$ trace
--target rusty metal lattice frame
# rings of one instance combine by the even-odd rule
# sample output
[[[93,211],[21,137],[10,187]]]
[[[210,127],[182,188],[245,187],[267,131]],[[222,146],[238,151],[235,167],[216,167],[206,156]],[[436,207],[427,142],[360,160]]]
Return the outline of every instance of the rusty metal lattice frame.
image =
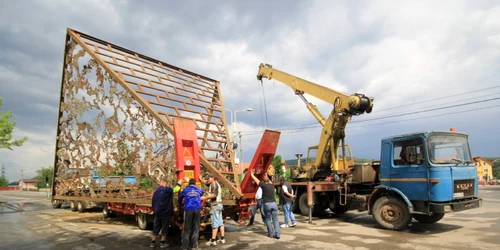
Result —
[[[105,72],[127,92],[158,122],[171,134],[173,134],[173,118],[191,119],[195,122],[200,148],[200,161],[202,166],[211,173],[217,176],[221,184],[228,189],[234,197],[238,198],[242,196],[237,172],[234,168],[234,157],[231,149],[223,103],[218,81],[196,74],[104,41],[68,28],[66,47],[70,39],[75,41]],[[65,54],[69,52],[65,49]],[[61,94],[61,104],[63,98]],[[55,160],[57,164],[57,154]]]

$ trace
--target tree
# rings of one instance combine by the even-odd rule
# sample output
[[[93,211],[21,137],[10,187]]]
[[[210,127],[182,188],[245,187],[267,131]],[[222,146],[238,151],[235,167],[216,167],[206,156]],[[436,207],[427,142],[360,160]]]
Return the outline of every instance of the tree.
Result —
[[[283,165],[282,161],[282,157],[279,155],[275,155],[274,160],[273,158],[272,164],[275,170],[275,174],[276,178],[281,177],[279,176],[284,176]]]
[[[5,187],[9,185],[9,184],[8,180],[4,177],[0,177],[0,187]]]
[[[43,188],[47,187],[47,184],[51,185],[52,184],[53,174],[53,168],[51,167],[42,167],[42,168],[36,171],[37,172],[37,176],[34,178],[37,180],[36,184],[35,184],[37,188]]]
[[[6,112],[1,112],[2,104],[3,100],[4,99],[0,98],[0,149],[4,148],[12,150],[13,145],[14,146],[19,147],[29,138],[27,137],[22,138],[24,139],[18,140],[12,140],[12,133],[15,126],[16,122],[9,122],[9,120],[12,116],[12,112],[10,110]]]

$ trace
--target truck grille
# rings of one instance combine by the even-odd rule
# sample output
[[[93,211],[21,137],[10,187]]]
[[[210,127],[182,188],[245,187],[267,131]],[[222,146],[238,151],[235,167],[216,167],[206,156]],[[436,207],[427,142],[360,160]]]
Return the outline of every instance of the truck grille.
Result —
[[[455,180],[454,183],[454,199],[458,199],[471,196],[474,196],[474,187],[475,187],[473,178],[468,180]]]

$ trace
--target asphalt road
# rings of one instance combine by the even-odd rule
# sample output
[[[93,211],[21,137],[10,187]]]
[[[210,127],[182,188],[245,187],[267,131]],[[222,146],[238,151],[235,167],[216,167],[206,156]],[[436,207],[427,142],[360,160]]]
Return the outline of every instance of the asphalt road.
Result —
[[[250,227],[240,227],[232,223],[227,223],[226,244],[213,247],[205,246],[207,234],[202,235],[200,242],[200,249],[348,249],[362,250],[371,249],[497,249],[500,245],[500,186],[480,186],[480,195],[483,199],[483,207],[458,213],[448,214],[438,223],[431,225],[422,224],[414,220],[407,230],[398,232],[381,229],[372,218],[365,213],[349,212],[337,218],[313,218],[313,224],[308,224],[306,217],[298,216],[298,227],[282,229],[282,235],[280,240],[267,238],[265,228],[257,215],[257,225]],[[119,217],[104,219],[99,211],[83,213],[71,212],[67,209],[52,209],[45,193],[4,191],[0,193],[0,249],[73,249],[77,250],[92,249],[149,249],[150,231],[139,230],[133,217]],[[180,243],[178,234],[167,238],[171,245],[168,249],[179,249]]]

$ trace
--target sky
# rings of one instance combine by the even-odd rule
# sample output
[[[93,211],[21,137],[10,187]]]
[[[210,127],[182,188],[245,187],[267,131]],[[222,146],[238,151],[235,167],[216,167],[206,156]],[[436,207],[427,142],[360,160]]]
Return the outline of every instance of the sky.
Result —
[[[72,1],[66,0],[14,1],[0,0],[0,96],[3,100],[2,111],[12,110],[15,123],[14,138],[30,137],[23,147],[0,151],[0,164],[6,168],[6,176],[10,181],[19,179],[24,168],[24,177],[34,177],[37,169],[53,165],[65,36],[67,27],[219,81],[225,108],[233,111],[252,108],[253,112],[236,112],[236,130],[242,133],[243,162],[248,162],[252,158],[263,131],[267,128],[282,131],[277,153],[285,159],[293,159],[296,153],[306,154],[308,147],[318,143],[320,132],[317,122],[300,98],[287,86],[275,80],[264,80],[262,84],[256,79],[259,63],[267,63],[280,70],[347,94],[361,93],[374,98],[373,113],[353,117],[346,128],[346,142],[350,144],[354,157],[377,160],[380,155],[380,142],[383,137],[422,131],[455,129],[468,135],[473,156],[500,157],[500,70],[500,3],[496,1],[186,1],[110,1],[102,0]],[[333,106],[311,96],[305,95],[327,117]]]

